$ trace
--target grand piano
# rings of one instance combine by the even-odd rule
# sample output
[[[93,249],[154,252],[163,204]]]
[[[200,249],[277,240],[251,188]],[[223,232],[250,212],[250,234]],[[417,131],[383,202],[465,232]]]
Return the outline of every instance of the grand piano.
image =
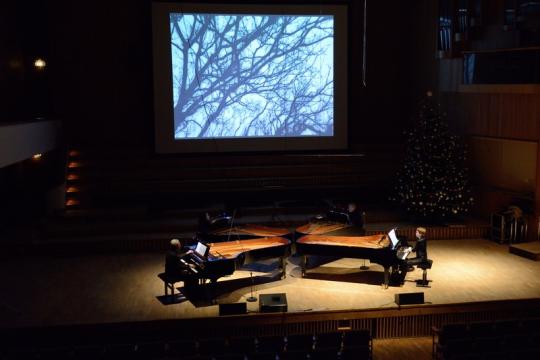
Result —
[[[410,252],[410,247],[400,246],[399,242],[393,245],[388,234],[382,234],[363,236],[357,236],[364,231],[349,225],[325,221],[315,221],[295,229],[298,237],[296,241],[296,254],[302,256],[301,262],[302,276],[305,276],[308,263],[308,256],[312,255],[367,259],[371,262],[382,265],[384,269],[384,281],[382,285],[387,288],[389,284],[391,275],[396,278],[397,282],[402,282],[406,273],[406,267],[403,262]]]
[[[281,278],[286,278],[286,259],[290,254],[290,249],[291,241],[282,237],[275,236],[271,237],[267,237],[210,243],[205,244],[209,247],[207,254],[200,254],[195,250],[186,261],[194,265],[191,268],[193,278],[198,279],[201,284],[209,280],[214,283],[221,277],[232,274],[244,265],[262,260],[276,258],[280,259],[279,266],[281,273]]]

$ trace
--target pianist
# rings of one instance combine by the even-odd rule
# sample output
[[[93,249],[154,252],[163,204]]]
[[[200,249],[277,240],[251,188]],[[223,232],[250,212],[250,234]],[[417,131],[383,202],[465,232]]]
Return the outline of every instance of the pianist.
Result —
[[[353,202],[350,202],[347,207],[348,223],[349,224],[359,229],[365,234],[364,223],[364,214],[359,208],[357,204]]]
[[[416,243],[412,250],[412,251],[416,253],[416,257],[406,260],[406,263],[411,271],[412,266],[420,264],[428,260],[427,254],[427,250],[426,229],[423,227],[418,227],[415,234],[416,238]]]
[[[184,280],[190,274],[188,265],[181,261],[182,258],[192,253],[192,250],[187,250],[184,248],[185,242],[178,239],[172,239],[170,242],[170,247],[166,254],[165,271],[166,274],[179,280]]]
[[[211,229],[210,222],[210,213],[206,212],[199,215],[198,220],[197,232],[194,236],[194,241],[204,240],[202,241],[207,240],[208,235]]]

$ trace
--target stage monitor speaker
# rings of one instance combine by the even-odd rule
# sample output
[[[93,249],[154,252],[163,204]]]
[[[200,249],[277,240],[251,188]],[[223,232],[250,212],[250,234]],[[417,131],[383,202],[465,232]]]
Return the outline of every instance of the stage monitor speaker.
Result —
[[[398,305],[421,304],[425,303],[424,302],[424,293],[422,292],[416,292],[414,293],[407,293],[395,294],[395,303]]]
[[[285,293],[278,293],[276,294],[262,294],[259,296],[260,312],[264,313],[269,312],[287,312],[287,299]]]
[[[246,302],[241,302],[239,303],[229,303],[219,304],[219,314],[220,316],[225,315],[231,315],[246,314],[247,312],[247,306]]]

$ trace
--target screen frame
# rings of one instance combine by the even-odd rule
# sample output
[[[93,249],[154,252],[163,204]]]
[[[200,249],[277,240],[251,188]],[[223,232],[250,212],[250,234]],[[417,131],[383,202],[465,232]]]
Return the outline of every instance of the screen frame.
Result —
[[[348,4],[323,5],[319,4],[272,4],[186,3],[170,3],[152,2],[154,97],[154,140],[156,154],[185,153],[226,152],[295,151],[306,150],[342,150],[348,147],[348,63]],[[175,140],[174,135],[174,123],[172,85],[172,75],[169,18],[170,12],[194,12],[244,14],[291,14],[308,15],[329,14],[334,16],[334,31],[335,36],[334,49],[334,130],[332,136],[267,137],[221,138],[187,139]]]

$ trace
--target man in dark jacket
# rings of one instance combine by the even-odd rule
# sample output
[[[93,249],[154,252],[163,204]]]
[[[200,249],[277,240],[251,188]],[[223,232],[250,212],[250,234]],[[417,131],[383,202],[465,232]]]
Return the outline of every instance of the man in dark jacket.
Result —
[[[356,228],[360,230],[362,234],[365,234],[364,214],[359,208],[357,204],[353,202],[352,202],[347,205],[348,224],[352,225]]]
[[[189,266],[181,261],[182,258],[192,253],[192,250],[184,250],[184,241],[177,239],[172,239],[170,242],[170,248],[167,252],[166,256],[165,269],[165,273],[169,276],[174,277],[178,279],[183,279],[189,275]]]

